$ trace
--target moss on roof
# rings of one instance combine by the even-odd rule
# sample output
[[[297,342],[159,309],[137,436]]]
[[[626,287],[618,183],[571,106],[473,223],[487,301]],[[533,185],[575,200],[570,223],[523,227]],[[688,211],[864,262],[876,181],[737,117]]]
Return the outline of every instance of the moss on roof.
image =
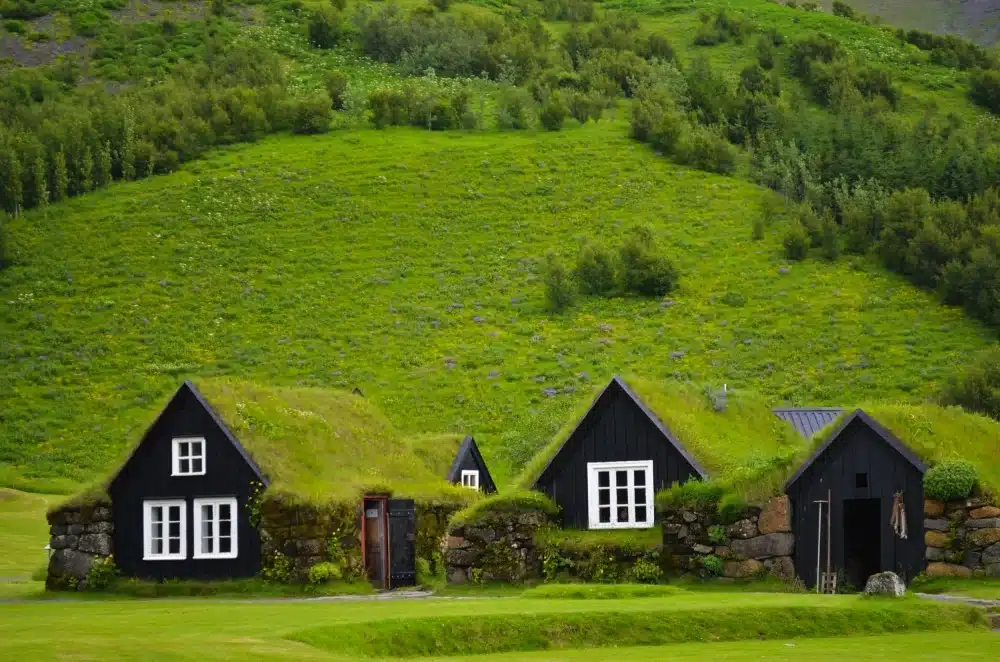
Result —
[[[465,435],[446,433],[445,434],[423,435],[409,438],[407,441],[412,451],[434,475],[443,479],[448,475]]]

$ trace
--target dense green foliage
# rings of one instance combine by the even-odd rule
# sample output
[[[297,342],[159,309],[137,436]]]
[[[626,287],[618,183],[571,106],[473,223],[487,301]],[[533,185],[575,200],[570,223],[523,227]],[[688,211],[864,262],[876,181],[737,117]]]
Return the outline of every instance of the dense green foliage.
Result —
[[[977,476],[975,467],[969,462],[960,460],[952,460],[942,462],[928,469],[924,476],[924,492],[927,497],[945,501],[957,499],[963,499],[969,496],[976,482]]]
[[[945,404],[959,405],[969,411],[973,411],[1000,420],[1000,347],[993,346],[973,358],[969,365],[952,375],[944,387],[941,398]]]
[[[558,514],[559,508],[552,500],[539,492],[527,489],[506,489],[501,493],[494,494],[482,499],[477,500],[465,508],[457,512],[449,519],[448,526],[449,530],[475,523],[488,516],[492,513],[520,513],[535,512],[542,513],[548,516],[554,516]]]

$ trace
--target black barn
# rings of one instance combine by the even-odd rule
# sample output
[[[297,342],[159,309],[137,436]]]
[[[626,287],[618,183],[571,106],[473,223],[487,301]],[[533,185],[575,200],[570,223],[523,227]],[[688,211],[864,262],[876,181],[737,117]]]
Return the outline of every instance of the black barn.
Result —
[[[479,490],[489,495],[498,491],[475,441],[471,435],[467,435],[461,443],[446,478],[451,483]]]
[[[257,530],[248,522],[246,506],[254,480],[267,485],[267,479],[224,423],[193,385],[186,381],[172,398],[112,481],[109,490],[113,506],[115,562],[127,576],[154,578],[182,577],[204,579],[247,577],[258,574],[260,566],[260,543]]]
[[[814,586],[817,580],[818,500],[826,500],[829,492],[832,501],[830,547],[831,566],[855,587],[862,588],[871,574],[891,569],[907,582],[923,570],[925,550],[923,536],[923,474],[926,467],[902,442],[863,411],[857,410],[845,418],[829,438],[786,484],[786,491],[791,501],[793,529],[796,537],[795,554],[796,574],[809,586]],[[891,525],[894,496],[902,493],[908,537],[902,540]],[[825,571],[827,552],[825,512],[820,546],[821,566]]]
[[[563,523],[566,527],[585,529],[647,528],[653,525],[653,497],[656,491],[692,478],[706,477],[706,473],[685,450],[675,436],[619,377],[615,377],[597,397],[590,408],[551,459],[533,486],[551,497],[562,509]]]

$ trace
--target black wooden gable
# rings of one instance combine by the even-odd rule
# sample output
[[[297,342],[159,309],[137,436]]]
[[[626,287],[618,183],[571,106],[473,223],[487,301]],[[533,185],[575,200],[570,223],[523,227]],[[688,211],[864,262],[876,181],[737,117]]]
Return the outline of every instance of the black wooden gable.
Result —
[[[144,433],[140,441],[135,447],[110,482],[110,486],[114,486],[125,471],[140,455],[140,449],[151,440],[154,430],[158,429],[167,418],[181,414],[180,410],[193,401],[202,408],[221,434],[223,438],[229,442],[262,484],[267,486],[269,481],[265,474],[234,435],[224,421],[190,380],[185,380],[161,412]]]
[[[471,435],[467,435],[460,445],[446,478],[451,484],[461,483],[462,470],[479,470],[479,485],[481,490],[488,494],[497,492],[496,486],[474,439]]]
[[[829,437],[784,485],[787,492],[808,470],[841,436],[844,431],[855,422],[863,424],[873,431],[878,437],[894,450],[908,463],[921,473],[925,472],[927,467],[900,439],[861,409],[857,409],[843,420],[839,426],[833,431]]]

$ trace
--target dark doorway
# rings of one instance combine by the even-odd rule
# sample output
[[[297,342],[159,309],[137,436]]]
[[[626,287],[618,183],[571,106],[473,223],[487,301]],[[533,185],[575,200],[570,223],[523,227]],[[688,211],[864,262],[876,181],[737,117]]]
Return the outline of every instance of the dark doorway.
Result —
[[[847,581],[857,589],[863,589],[869,577],[881,570],[881,536],[882,532],[880,506],[880,499],[845,499],[843,503],[844,543],[844,568]]]
[[[364,561],[367,575],[374,587],[379,589],[388,588],[388,531],[386,511],[386,499],[382,497],[366,497],[363,504],[364,508],[362,523],[362,530]]]
[[[396,588],[402,586],[412,586],[416,583],[415,572],[415,543],[416,525],[414,501],[409,499],[389,499],[388,504],[389,525],[390,573],[390,588]]]

